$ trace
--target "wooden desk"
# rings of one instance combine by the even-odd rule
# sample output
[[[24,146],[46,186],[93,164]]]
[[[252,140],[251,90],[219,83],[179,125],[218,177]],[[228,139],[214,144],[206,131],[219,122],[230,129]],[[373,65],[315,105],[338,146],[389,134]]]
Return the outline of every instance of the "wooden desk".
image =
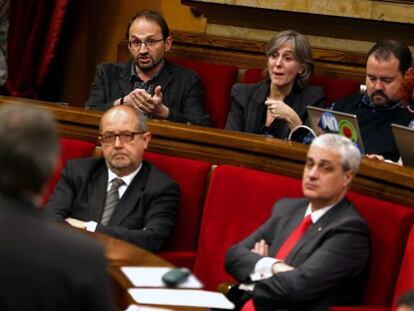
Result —
[[[143,249],[126,242],[106,235],[98,232],[91,233],[83,230],[81,231],[90,235],[101,242],[105,249],[105,254],[109,264],[109,273],[113,281],[114,287],[114,297],[116,306],[122,310],[126,309],[131,304],[137,304],[128,293],[128,288],[133,287],[132,284],[122,272],[119,267],[126,266],[139,266],[143,267],[148,266],[169,267],[173,267],[172,264],[157,256]],[[206,311],[206,309],[189,307],[163,306],[155,306],[158,307],[172,308],[175,310]]]
[[[165,121],[155,120],[149,120],[148,124],[153,136],[148,150],[169,155],[202,160],[215,164],[231,164],[284,175],[296,178],[301,178],[308,146],[302,144],[261,136],[198,126],[188,125]],[[372,160],[363,159],[361,164],[360,171],[351,185],[351,190],[356,192],[412,207],[414,207],[414,169]],[[30,104],[53,113],[58,123],[58,130],[62,136],[95,142],[97,141],[99,122],[102,112],[90,111],[75,107],[65,107],[50,103],[26,99],[0,96],[0,104]]]

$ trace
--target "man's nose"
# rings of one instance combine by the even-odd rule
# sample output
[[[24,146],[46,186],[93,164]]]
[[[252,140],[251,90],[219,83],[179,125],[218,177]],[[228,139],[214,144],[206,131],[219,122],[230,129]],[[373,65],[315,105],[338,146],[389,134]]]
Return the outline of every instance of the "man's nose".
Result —
[[[138,50],[140,54],[141,53],[147,53],[148,51],[147,45],[146,44],[142,42]]]
[[[376,80],[374,84],[374,88],[377,90],[382,90],[384,89],[384,85],[382,81],[380,80]]]
[[[119,136],[115,136],[114,146],[117,148],[122,147],[123,145],[123,143]]]
[[[308,169],[308,176],[311,178],[316,178],[318,176],[319,172],[317,167],[316,165]]]

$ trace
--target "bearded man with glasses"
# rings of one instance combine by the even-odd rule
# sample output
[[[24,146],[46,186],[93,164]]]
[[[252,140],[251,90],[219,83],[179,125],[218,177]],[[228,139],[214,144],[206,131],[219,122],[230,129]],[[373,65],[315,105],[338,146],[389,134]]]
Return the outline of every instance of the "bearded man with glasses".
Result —
[[[143,113],[130,106],[123,105],[111,108],[102,117],[100,124],[100,134],[99,138],[102,145],[103,158],[85,158],[68,161],[60,179],[50,199],[45,208],[45,214],[58,221],[64,221],[75,227],[91,231],[98,231],[127,241],[151,251],[159,250],[169,235],[174,225],[179,201],[179,187],[176,182],[143,159],[144,152],[150,142],[151,134],[148,130]]]
[[[171,49],[172,41],[168,26],[164,18],[157,12],[149,10],[142,10],[133,16],[128,25],[126,35],[129,50],[132,59],[127,64],[121,63],[110,63],[98,65],[96,75],[90,91],[89,98],[86,104],[86,109],[106,110],[114,106],[122,104],[128,104],[143,112],[150,117],[184,123],[188,123],[200,125],[209,125],[209,116],[204,107],[204,96],[202,87],[199,77],[192,71],[183,67],[167,62],[163,56]]]

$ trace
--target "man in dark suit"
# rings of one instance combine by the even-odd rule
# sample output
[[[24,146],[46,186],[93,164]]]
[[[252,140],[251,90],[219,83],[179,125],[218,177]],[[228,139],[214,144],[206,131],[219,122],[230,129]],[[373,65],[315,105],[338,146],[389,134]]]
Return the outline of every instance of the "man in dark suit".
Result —
[[[106,270],[106,264],[102,247],[93,239],[62,225],[47,221],[38,212],[37,208],[42,201],[42,193],[58,159],[59,153],[59,146],[53,118],[50,114],[27,106],[11,105],[0,107],[0,276],[1,280],[0,291],[0,310],[113,310],[110,285]]]
[[[169,51],[172,45],[172,40],[166,20],[157,12],[150,10],[143,10],[134,15],[127,26],[126,37],[132,60],[127,63],[110,63],[98,65],[96,75],[90,91],[89,98],[86,104],[87,109],[107,110],[111,107],[122,103],[131,105],[153,117],[177,122],[204,125],[209,125],[209,117],[204,107],[204,96],[201,82],[198,76],[190,70],[166,61],[164,57],[165,53]]]
[[[179,201],[179,185],[169,177],[147,162],[143,161],[143,154],[149,143],[152,134],[148,130],[143,113],[131,106],[121,105],[112,108],[103,115],[100,124],[100,140],[102,144],[103,158],[90,158],[73,160],[68,162],[56,187],[44,210],[47,215],[58,221],[65,221],[73,226],[90,231],[98,231],[130,242],[151,251],[159,250],[170,233],[175,222],[177,209]],[[116,194],[116,200],[110,193]],[[117,187],[116,191],[111,188]]]
[[[349,184],[359,168],[360,156],[358,149],[346,138],[333,134],[326,134],[314,139],[308,152],[303,177],[302,186],[305,198],[299,199],[284,199],[277,202],[274,207],[271,218],[247,238],[230,248],[226,257],[226,270],[237,279],[248,284],[243,284],[239,287],[251,293],[252,300],[247,301],[242,310],[277,310],[324,310],[333,305],[346,305],[357,303],[361,296],[365,282],[370,249],[369,229],[365,221],[357,212],[350,201],[345,198]]]

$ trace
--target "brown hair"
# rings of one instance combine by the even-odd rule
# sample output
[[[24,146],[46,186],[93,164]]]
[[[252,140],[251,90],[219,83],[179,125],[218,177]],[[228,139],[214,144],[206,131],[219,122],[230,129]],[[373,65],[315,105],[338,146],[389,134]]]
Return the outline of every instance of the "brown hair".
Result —
[[[289,44],[292,48],[294,57],[304,68],[303,72],[299,73],[296,78],[295,85],[299,88],[303,88],[307,83],[314,69],[314,63],[312,57],[312,48],[309,42],[306,37],[299,33],[293,30],[286,30],[281,32],[272,38],[269,42],[265,50],[266,56],[269,57],[272,55],[285,44]]]
[[[142,18],[155,23],[158,24],[161,29],[163,38],[164,39],[168,38],[170,35],[170,31],[167,23],[161,13],[153,10],[146,10],[146,9],[138,12],[131,18],[128,24],[126,31],[126,39],[129,40],[129,31],[132,24],[136,19],[138,19]]]

